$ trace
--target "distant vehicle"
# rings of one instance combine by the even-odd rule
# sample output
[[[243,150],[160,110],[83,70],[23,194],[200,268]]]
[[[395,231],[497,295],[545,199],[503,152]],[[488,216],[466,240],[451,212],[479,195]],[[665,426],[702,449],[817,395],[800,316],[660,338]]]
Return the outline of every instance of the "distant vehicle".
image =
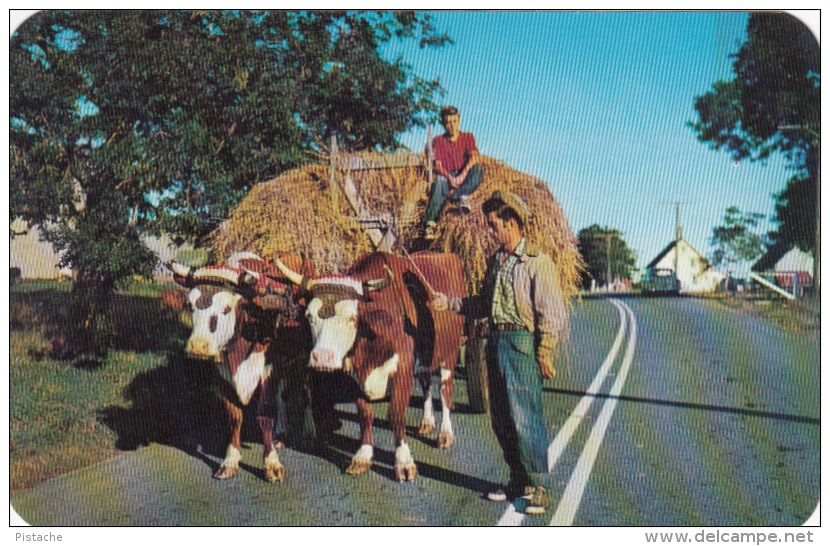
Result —
[[[672,293],[679,293],[679,281],[672,269],[662,268],[657,269],[651,269],[647,271],[642,282],[643,289],[647,292]]]

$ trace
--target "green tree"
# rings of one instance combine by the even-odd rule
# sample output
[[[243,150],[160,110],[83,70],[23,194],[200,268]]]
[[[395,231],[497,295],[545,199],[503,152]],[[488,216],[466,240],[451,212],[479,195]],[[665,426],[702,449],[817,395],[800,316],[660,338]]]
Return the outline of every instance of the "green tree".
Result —
[[[755,260],[765,252],[770,243],[766,236],[754,232],[753,229],[757,227],[760,220],[764,218],[764,214],[756,213],[742,213],[735,205],[726,209],[723,225],[714,227],[710,243],[717,248],[712,255],[714,265],[729,264],[736,264]]]
[[[771,235],[808,251],[816,250],[817,192],[819,180],[820,88],[820,49],[810,30],[794,17],[782,13],[763,12],[751,14],[748,21],[746,42],[732,56],[735,79],[715,82],[709,92],[695,98],[694,104],[699,120],[688,123],[697,133],[698,139],[714,148],[727,150],[735,160],[764,160],[773,153],[783,153],[794,173],[787,183],[786,189],[776,195],[776,214],[774,218],[779,230]]]
[[[77,275],[76,290],[102,298],[134,274],[150,276],[157,261],[140,240],[143,235],[171,234],[178,242],[193,241],[211,231],[256,182],[319,157],[333,134],[345,148],[397,148],[402,132],[435,120],[441,90],[439,80],[424,80],[403,59],[386,60],[380,50],[391,40],[418,40],[422,47],[450,44],[449,38],[435,29],[429,17],[411,12],[43,11],[28,20],[13,34],[10,45],[10,221],[21,218],[30,226],[36,225]],[[99,306],[90,304],[83,324],[90,324]]]
[[[606,285],[609,280],[608,274],[610,270],[610,279],[630,279],[632,271],[635,267],[636,258],[633,252],[622,238],[622,232],[594,224],[578,232],[578,248],[586,264],[586,269],[582,274],[583,287],[590,287],[591,279],[595,279],[598,285]]]

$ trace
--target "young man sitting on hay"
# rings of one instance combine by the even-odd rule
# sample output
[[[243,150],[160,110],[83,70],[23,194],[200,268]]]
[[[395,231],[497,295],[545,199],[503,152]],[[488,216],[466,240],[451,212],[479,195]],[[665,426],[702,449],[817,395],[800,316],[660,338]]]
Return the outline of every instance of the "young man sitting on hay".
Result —
[[[433,239],[437,238],[436,222],[445,203],[450,200],[456,203],[465,213],[470,211],[468,196],[473,193],[483,180],[483,169],[479,162],[479,154],[473,133],[460,132],[460,117],[457,107],[447,106],[441,110],[441,120],[445,133],[434,138],[432,144],[435,161],[434,166],[436,174],[424,218],[426,239]]]

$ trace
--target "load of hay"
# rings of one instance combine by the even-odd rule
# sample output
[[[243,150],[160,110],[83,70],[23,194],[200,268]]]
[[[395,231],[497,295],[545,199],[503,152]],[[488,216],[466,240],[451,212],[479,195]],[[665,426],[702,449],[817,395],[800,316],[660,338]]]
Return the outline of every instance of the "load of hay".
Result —
[[[409,252],[426,248],[438,252],[453,252],[464,261],[469,293],[474,294],[479,290],[487,258],[497,247],[489,235],[481,205],[496,189],[511,191],[524,199],[534,217],[526,230],[527,236],[551,256],[556,264],[567,302],[575,294],[583,265],[569,222],[544,181],[517,171],[491,158],[483,157],[484,182],[471,197],[473,211],[466,215],[446,207],[438,222],[439,238],[427,243],[420,238],[421,221],[428,197],[426,161],[400,161],[401,154],[368,154],[363,164],[386,164],[386,168],[347,169],[341,160],[332,171],[328,163],[291,170],[274,179],[256,185],[211,239],[215,261],[224,260],[233,252],[243,250],[255,252],[268,261],[278,253],[297,253],[310,257],[318,274],[343,273],[358,257],[376,249],[343,191],[347,175],[357,190],[364,214],[391,214],[393,231],[397,238],[393,252],[403,254],[401,245]],[[348,164],[360,164],[359,158],[353,158]]]

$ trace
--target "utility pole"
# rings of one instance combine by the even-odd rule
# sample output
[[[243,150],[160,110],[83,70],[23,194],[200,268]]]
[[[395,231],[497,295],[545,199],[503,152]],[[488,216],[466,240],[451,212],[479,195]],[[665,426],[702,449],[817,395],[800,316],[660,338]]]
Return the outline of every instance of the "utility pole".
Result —
[[[680,287],[679,272],[679,244],[682,236],[681,232],[680,217],[680,205],[686,204],[690,204],[690,202],[685,202],[676,201],[672,202],[660,202],[660,204],[664,204],[675,205],[676,209],[676,218],[675,241],[675,284],[678,291]]]

